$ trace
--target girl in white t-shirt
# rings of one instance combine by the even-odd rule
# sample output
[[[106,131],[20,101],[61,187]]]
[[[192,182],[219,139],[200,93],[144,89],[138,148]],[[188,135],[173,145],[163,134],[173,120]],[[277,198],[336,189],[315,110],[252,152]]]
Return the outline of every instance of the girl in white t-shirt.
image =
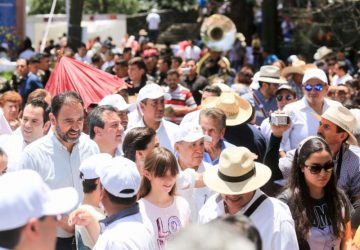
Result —
[[[167,240],[190,222],[190,206],[184,198],[175,195],[176,185],[176,177],[179,172],[175,156],[170,151],[165,148],[154,148],[148,155],[145,160],[145,165],[143,171],[143,176],[138,196],[141,211],[146,214],[152,223],[154,230],[157,243],[159,249],[163,249]]]

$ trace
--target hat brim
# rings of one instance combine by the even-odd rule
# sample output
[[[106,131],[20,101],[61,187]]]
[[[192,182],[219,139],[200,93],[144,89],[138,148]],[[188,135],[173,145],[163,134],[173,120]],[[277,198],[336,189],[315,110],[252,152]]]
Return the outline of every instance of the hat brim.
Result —
[[[281,71],[281,75],[282,77],[286,77],[291,74],[299,74],[304,75],[305,71],[312,68],[317,68],[316,65],[312,64],[303,64],[305,65],[295,66],[290,66],[286,67]]]
[[[42,215],[57,215],[64,214],[69,212],[77,206],[79,202],[79,197],[77,192],[74,188],[68,187],[67,188],[63,188],[52,190],[50,192],[50,198],[43,204],[43,208]]]
[[[266,165],[259,163],[255,162],[255,167],[256,171],[255,175],[245,181],[239,182],[227,182],[222,180],[218,175],[218,165],[214,166],[213,168],[209,168],[204,174],[203,178],[206,185],[208,187],[212,190],[221,194],[230,195],[236,195],[248,193],[258,189],[266,184],[270,179],[271,175],[271,171]]]
[[[212,138],[210,136],[199,133],[199,134],[194,135],[196,134],[191,135],[189,134],[184,138],[181,140],[178,141],[193,142],[194,142],[203,138],[205,142],[211,142],[212,140]]]
[[[225,112],[226,116],[226,126],[234,126],[242,124],[247,121],[248,121],[252,114],[252,109],[251,105],[248,101],[237,95],[235,95],[236,99],[240,103],[239,108],[239,112],[235,115],[229,115],[223,110]],[[219,98],[220,97],[209,96],[211,97],[207,97],[202,103],[201,106],[204,108],[219,108],[217,105]]]
[[[349,130],[341,126],[334,120],[330,117],[324,117],[318,114],[314,113],[313,114],[320,122],[321,118],[322,118],[326,119],[333,123],[337,126],[341,128],[348,133],[349,136],[346,142],[347,142],[351,145],[356,145],[357,147],[358,143],[357,140],[353,133]]]
[[[266,77],[261,77],[261,76],[257,78],[257,81],[265,82],[267,83],[282,84],[286,84],[287,82],[287,81],[280,78],[281,79]]]

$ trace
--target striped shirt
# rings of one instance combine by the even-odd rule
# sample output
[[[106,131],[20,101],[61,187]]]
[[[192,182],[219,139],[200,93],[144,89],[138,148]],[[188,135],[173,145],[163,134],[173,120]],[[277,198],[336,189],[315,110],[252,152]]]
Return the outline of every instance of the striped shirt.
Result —
[[[171,98],[171,100],[169,100],[165,101],[166,106],[171,106],[175,109],[178,107],[186,107],[184,106],[191,107],[196,107],[197,105],[189,89],[179,84],[175,91],[171,91],[169,87],[166,87],[165,90],[166,93],[170,94]],[[174,122],[178,124],[180,123],[183,117],[183,116],[174,116],[170,117],[164,117],[168,120]]]

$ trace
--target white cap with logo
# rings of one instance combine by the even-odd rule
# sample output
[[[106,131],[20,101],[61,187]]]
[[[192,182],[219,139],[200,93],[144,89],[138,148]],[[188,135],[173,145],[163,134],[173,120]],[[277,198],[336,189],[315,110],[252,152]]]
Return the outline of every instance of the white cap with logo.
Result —
[[[169,94],[167,92],[166,94],[164,90],[160,85],[153,83],[149,83],[140,89],[136,102],[139,103],[144,100],[147,99],[157,99],[164,96],[165,100],[170,100],[171,98]]]
[[[204,138],[205,141],[210,141],[213,139],[212,138],[204,134],[202,128],[198,124],[191,122],[185,122],[180,124],[178,129],[175,134],[175,142],[185,141],[186,142],[194,142],[200,139]]]
[[[136,195],[139,189],[140,185],[141,178],[135,163],[130,160],[120,156],[113,158],[107,162],[107,166],[97,168],[96,172],[100,178],[100,182],[104,187],[106,191],[115,196],[121,198],[130,198]]]
[[[26,224],[32,218],[39,218],[43,216],[60,215],[71,211],[78,203],[78,193],[74,188],[69,187],[51,190],[42,179],[38,173],[32,170],[21,170],[14,172],[6,173],[5,175],[0,177],[0,231],[4,231],[18,228]]]

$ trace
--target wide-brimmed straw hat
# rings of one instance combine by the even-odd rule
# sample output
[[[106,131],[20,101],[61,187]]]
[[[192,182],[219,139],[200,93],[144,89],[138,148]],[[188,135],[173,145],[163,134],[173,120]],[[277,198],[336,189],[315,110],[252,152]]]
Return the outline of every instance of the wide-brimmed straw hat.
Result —
[[[221,154],[219,160],[219,164],[211,168],[207,169],[203,176],[206,186],[219,193],[229,195],[237,195],[251,192],[261,187],[267,183],[271,176],[271,172],[270,168],[263,164],[254,161],[257,157],[254,153],[250,152],[246,147],[231,147],[225,149]]]
[[[353,133],[355,131],[356,127],[356,118],[350,110],[343,106],[339,105],[333,105],[328,108],[321,116],[318,116],[319,121],[322,118],[326,119],[333,123],[347,132],[349,136],[347,140],[348,143],[352,145],[357,145],[357,141],[356,138]]]
[[[233,92],[224,92],[218,97],[211,96],[207,97],[202,103],[203,108],[218,108],[222,110],[226,115],[226,126],[233,126],[241,124],[247,121],[251,117],[252,113],[252,108],[249,102],[235,93]]]
[[[306,70],[309,69],[313,68],[317,68],[316,65],[312,64],[306,64],[304,61],[300,60],[296,60],[292,65],[292,66],[285,67],[281,72],[281,75],[284,77],[286,77],[291,74],[301,74],[303,75]]]
[[[278,68],[279,67],[266,65],[261,67],[259,73],[259,77],[256,79],[259,81],[268,83],[283,84],[287,83],[287,81],[283,79],[280,78],[280,69]]]
[[[323,46],[319,48],[318,49],[314,55],[313,58],[316,60],[320,60],[322,59],[333,52],[332,50],[325,46]]]

